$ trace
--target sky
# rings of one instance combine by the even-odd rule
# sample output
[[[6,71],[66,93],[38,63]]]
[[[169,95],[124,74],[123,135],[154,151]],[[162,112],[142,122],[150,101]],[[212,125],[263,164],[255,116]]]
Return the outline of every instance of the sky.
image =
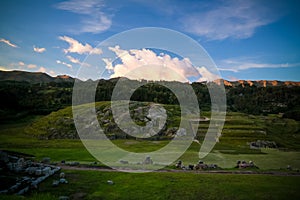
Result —
[[[134,28],[153,27],[165,28],[183,33],[201,45],[215,63],[221,78],[232,81],[239,80],[283,80],[300,81],[300,5],[299,1],[285,0],[272,1],[268,0],[255,0],[251,1],[237,0],[188,1],[172,0],[129,0],[125,1],[109,0],[71,0],[67,1],[51,0],[5,0],[0,2],[0,14],[1,18],[0,35],[0,70],[20,70],[47,73],[52,76],[65,74],[76,77],[79,69],[91,67],[84,61],[89,54],[101,57],[105,51],[111,51],[113,58],[102,58],[101,62],[109,73],[104,73],[102,78],[108,78],[124,76],[143,63],[149,62],[166,66],[183,76],[191,76],[196,73],[214,79],[214,75],[203,67],[194,65],[191,58],[173,54],[162,53],[146,47],[127,50],[125,46],[114,44],[105,49],[97,45],[114,35]],[[151,77],[145,73],[140,77],[147,79]],[[201,81],[206,80],[202,77],[192,80]],[[114,58],[120,56],[120,60],[112,62]]]

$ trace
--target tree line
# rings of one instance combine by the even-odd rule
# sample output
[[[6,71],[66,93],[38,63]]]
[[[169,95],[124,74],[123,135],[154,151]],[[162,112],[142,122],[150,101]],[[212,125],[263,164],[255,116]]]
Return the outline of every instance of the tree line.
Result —
[[[47,114],[65,107],[72,105],[72,93],[74,82],[60,82],[38,83],[11,81],[0,81],[0,120],[3,120],[28,114]],[[240,112],[257,115],[261,114],[278,113],[284,113],[284,116],[300,120],[300,86],[270,86],[264,87],[245,85],[240,85],[235,87],[225,86],[226,97],[227,101],[227,110]],[[133,84],[135,83],[143,85],[134,91],[130,100],[139,101],[152,102],[166,104],[179,104],[175,94],[171,90],[164,86],[165,82],[142,81],[126,80]],[[99,80],[96,88],[95,101],[110,101],[114,89],[119,78],[107,80]],[[203,83],[195,82],[190,84],[194,91],[197,97],[199,104],[200,110],[210,110],[211,99],[207,84]],[[183,84],[189,84],[189,83],[170,82],[166,84],[177,84],[179,88]],[[123,91],[126,92],[130,90],[130,83],[128,86],[124,85]],[[185,94],[188,99],[190,94]],[[89,84],[87,80],[84,84]],[[95,82],[90,81],[90,83],[95,84]]]

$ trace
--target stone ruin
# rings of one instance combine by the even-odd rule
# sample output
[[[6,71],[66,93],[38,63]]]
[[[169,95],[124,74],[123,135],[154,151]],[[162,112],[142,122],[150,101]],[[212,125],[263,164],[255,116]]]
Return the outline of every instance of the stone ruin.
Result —
[[[251,142],[249,143],[250,149],[254,149],[267,148],[278,148],[277,144],[273,141],[268,141],[260,140],[256,140],[258,141]]]
[[[216,169],[220,169],[220,167],[219,167],[215,164],[208,164],[204,163],[201,159],[197,164],[189,164],[188,166],[184,166],[182,161],[180,159],[175,165],[176,168],[187,170],[207,170]]]
[[[247,161],[239,161],[241,160],[237,161],[235,168],[243,169],[248,168],[254,168],[258,169],[258,168],[254,163],[253,161],[245,162]]]
[[[150,156],[147,156],[145,160],[144,159],[143,164],[147,165],[152,164],[153,164],[153,162]]]
[[[53,166],[53,165],[36,162],[33,161],[33,156],[25,154],[10,151],[0,150],[0,160],[1,182],[5,182],[8,184],[3,185],[4,187],[0,189],[0,194],[17,194],[21,195],[27,192],[32,189],[37,189],[39,184],[53,174],[60,170],[60,167]]]

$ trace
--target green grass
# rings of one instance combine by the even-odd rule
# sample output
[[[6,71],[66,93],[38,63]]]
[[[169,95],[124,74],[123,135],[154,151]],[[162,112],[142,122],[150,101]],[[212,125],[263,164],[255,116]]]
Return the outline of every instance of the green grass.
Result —
[[[281,124],[281,118],[275,115],[271,116],[250,116],[239,113],[228,113],[227,119],[243,121],[245,125],[241,124],[228,124],[225,121],[225,129],[219,143],[216,144],[213,151],[206,157],[201,159],[209,163],[214,163],[224,168],[232,168],[238,160],[254,161],[261,169],[274,169],[285,168],[288,164],[297,169],[300,169],[299,137],[298,122],[288,119],[283,119]],[[84,147],[80,140],[68,139],[39,140],[34,134],[23,133],[25,129],[41,126],[50,123],[46,120],[56,120],[63,116],[69,116],[70,107],[56,112],[47,116],[37,116],[21,120],[14,123],[4,124],[0,125],[0,148],[5,149],[12,150],[35,155],[37,160],[41,160],[44,157],[50,157],[53,162],[60,162],[61,160],[70,161],[78,161],[82,163],[88,163],[97,161]],[[149,152],[154,151],[168,144],[169,140],[157,141],[135,140],[113,140],[112,142],[120,148],[133,152]],[[257,139],[274,140],[280,145],[286,148],[286,151],[270,150],[262,150],[250,149],[247,142],[256,141]],[[180,158],[186,164],[190,164],[197,163],[199,159],[198,153],[200,149],[200,145],[194,142]],[[99,103],[99,107],[105,108],[108,103]],[[255,131],[258,130],[267,130],[267,135]],[[273,121],[276,125],[276,129],[272,128],[269,124]],[[207,127],[208,123],[202,123],[201,127]],[[170,111],[175,108],[169,106],[168,110]],[[249,125],[250,121],[255,125]]]
[[[59,179],[57,174],[41,184],[38,191],[26,196],[26,199],[56,199],[60,196],[68,196],[72,198],[89,199],[217,199],[287,199],[300,199],[299,187],[300,177],[292,176],[246,175],[214,174],[180,173],[166,173],[156,172],[141,174],[136,174],[116,172],[80,171],[65,170],[69,184],[55,188],[51,187],[53,179]],[[211,153],[201,159],[207,163],[214,163],[231,171],[237,160],[254,161],[256,165],[260,167],[259,171],[270,170],[279,170],[289,165],[296,169],[300,169],[299,132],[299,122],[293,120],[280,118],[276,115],[268,116],[250,116],[239,113],[228,113],[223,134]],[[24,132],[33,127],[37,130],[41,126],[49,125],[49,120],[55,121],[62,117],[68,117],[71,112],[68,108],[47,116],[37,116],[5,124],[0,125],[0,148],[22,152],[35,155],[38,161],[45,157],[50,157],[53,162],[68,161],[77,161],[88,164],[97,160],[84,148],[80,140],[67,139],[41,140],[36,137],[38,133],[30,134]],[[168,144],[169,140],[157,141],[135,140],[113,140],[112,142],[119,147],[132,152],[148,152],[156,150]],[[284,151],[268,149],[258,150],[249,149],[247,142],[254,141],[258,139],[274,140],[287,149]],[[200,159],[198,155],[200,147],[198,143],[193,142],[186,152],[180,158],[184,164],[194,164]],[[0,199],[25,199],[20,196],[9,196],[1,195]],[[207,128],[209,123],[201,123],[201,129]],[[107,180],[113,180],[115,184],[111,185],[107,184]],[[101,107],[106,107],[106,103],[100,103]],[[261,134],[261,130],[265,130],[267,134]],[[168,110],[175,109],[169,106]],[[205,113],[208,117],[210,113]]]
[[[242,175],[220,174],[205,174],[183,173],[150,173],[138,174],[115,172],[79,171],[67,170],[65,171],[68,184],[61,185],[58,187],[52,187],[52,181],[58,179],[58,175],[55,175],[44,182],[40,185],[38,194],[34,193],[33,197],[27,196],[31,199],[37,199],[38,195],[43,199],[58,199],[59,196],[67,196],[74,198],[79,196],[83,199],[138,199],[173,199],[177,200],[186,199],[188,200],[211,199],[266,199],[300,199],[299,187],[300,181],[300,177],[275,176],[265,175]],[[112,180],[115,184],[109,185],[106,180]],[[5,199],[14,199],[6,197]]]

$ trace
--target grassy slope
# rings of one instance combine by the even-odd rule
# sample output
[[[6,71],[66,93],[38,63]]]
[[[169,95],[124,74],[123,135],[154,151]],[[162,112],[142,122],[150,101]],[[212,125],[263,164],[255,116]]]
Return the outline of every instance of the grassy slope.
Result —
[[[58,179],[57,175],[42,183],[39,189],[39,193],[29,195],[28,199],[57,199],[61,195],[71,195],[84,196],[88,199],[287,199],[300,199],[299,187],[300,181],[299,177],[272,176],[266,175],[239,175],[217,174],[171,173],[158,173],[132,174],[117,172],[73,171],[67,170],[68,185],[62,185],[57,188],[51,186],[53,179]],[[233,167],[237,160],[253,160],[260,168],[265,169],[284,167],[288,164],[300,169],[300,153],[296,151],[299,146],[297,131],[297,122],[290,120],[282,120],[276,116],[250,116],[239,113],[228,113],[225,129],[220,141],[215,147],[212,153],[202,160],[211,163],[216,163],[222,167]],[[85,149],[79,140],[62,139],[58,140],[40,140],[33,136],[24,133],[24,129],[29,123],[46,122],[38,116],[10,124],[0,125],[0,148],[13,150],[36,155],[37,160],[48,156],[54,161],[66,160],[90,163],[96,161]],[[150,151],[166,145],[169,141],[159,141],[113,140],[119,147],[133,151]],[[273,150],[255,151],[249,150],[246,141],[252,141],[257,138],[274,140],[277,138],[279,142],[287,136],[287,140],[282,142],[290,151],[279,151]],[[181,158],[185,164],[198,162],[199,144],[193,143],[187,151]],[[267,136],[258,132],[253,134],[248,130],[268,130],[274,128]],[[22,197],[10,196],[0,196],[0,199],[23,199]],[[106,180],[113,180],[115,185],[107,185]],[[58,111],[58,117],[67,110]],[[200,127],[204,128],[208,125],[203,123]],[[243,130],[247,130],[249,134],[245,134]],[[295,142],[292,138],[296,138]]]
[[[284,168],[288,165],[300,169],[299,134],[299,122],[288,119],[283,119],[276,115],[264,116],[253,116],[240,113],[227,113],[226,122],[223,131],[222,136],[212,152],[206,157],[203,160],[209,163],[215,163],[224,168],[230,168],[234,166],[237,160],[253,160],[261,169],[275,169]],[[71,117],[71,108],[69,107],[43,117],[38,117],[21,122],[8,125],[0,125],[0,147],[6,149],[14,150],[36,155],[37,160],[46,157],[50,157],[54,161],[59,161],[63,160],[70,161],[77,161],[89,163],[97,160],[87,151],[79,140],[62,139],[56,140],[39,140],[35,135],[43,131],[43,127],[51,125],[55,126],[55,121],[63,117]],[[121,148],[131,151],[138,152],[149,152],[160,148],[168,144],[168,141],[143,141],[113,140],[113,142]],[[287,148],[287,151],[282,151],[267,149],[262,151],[249,149],[247,142],[258,140],[256,139],[274,140],[283,147]],[[198,152],[201,146],[195,142],[190,147],[180,159],[183,160],[184,164],[195,163],[199,161]],[[200,126],[198,134],[200,139],[207,128],[209,124],[204,122]],[[109,104],[106,102],[97,103],[97,105],[104,108]],[[31,134],[24,134],[24,127],[29,130]],[[177,109],[172,106],[169,106],[167,110]],[[171,117],[177,119],[178,112]],[[209,113],[203,113],[204,115],[209,116]],[[30,127],[27,123],[31,123]]]
[[[55,188],[51,186],[53,180],[58,180],[58,175],[52,177],[41,184],[39,189],[42,193],[32,195],[32,199],[56,199],[60,196],[80,197],[86,199],[165,199],[208,199],[276,199],[299,199],[300,195],[299,191],[300,177],[273,176],[265,175],[240,175],[218,174],[204,174],[182,173],[154,173],[138,174],[115,172],[79,171],[65,171],[69,184],[60,186]],[[107,184],[107,180],[112,180],[114,185]],[[14,197],[0,198],[3,199],[19,199]]]

